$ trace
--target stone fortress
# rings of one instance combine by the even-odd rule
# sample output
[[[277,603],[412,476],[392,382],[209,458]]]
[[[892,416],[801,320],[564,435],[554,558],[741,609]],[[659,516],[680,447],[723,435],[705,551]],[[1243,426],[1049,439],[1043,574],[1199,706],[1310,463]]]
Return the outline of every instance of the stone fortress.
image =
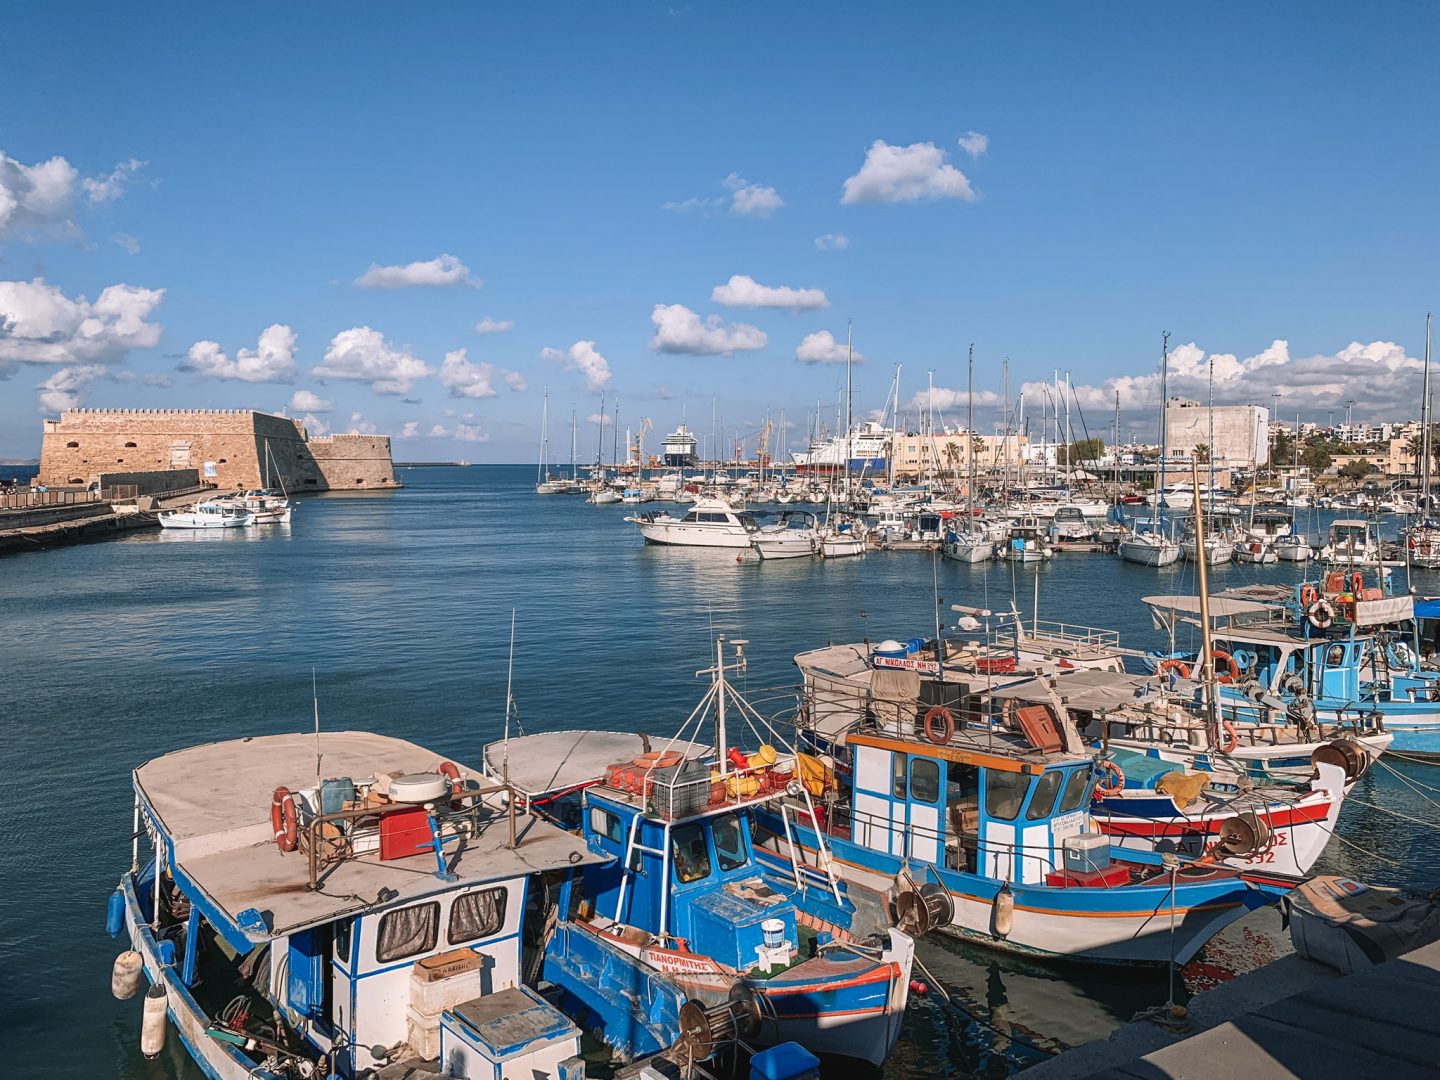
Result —
[[[38,482],[56,488],[135,482],[124,478],[193,470],[202,482],[224,488],[284,487],[290,494],[309,491],[389,489],[401,487],[394,474],[389,436],[349,434],[310,438],[300,420],[249,410],[73,409],[62,412],[59,420],[45,420]]]

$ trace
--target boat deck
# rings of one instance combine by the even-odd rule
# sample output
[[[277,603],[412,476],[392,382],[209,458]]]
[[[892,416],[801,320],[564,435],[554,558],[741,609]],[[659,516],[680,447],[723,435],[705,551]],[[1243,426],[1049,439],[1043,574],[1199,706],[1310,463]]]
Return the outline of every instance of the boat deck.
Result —
[[[530,798],[537,798],[585,785],[605,776],[608,765],[632,761],[645,752],[677,752],[690,759],[714,755],[713,747],[686,741],[621,732],[579,730],[541,733],[510,739],[508,750],[508,763],[505,742],[492,743],[485,748],[484,757],[487,774],[498,778],[508,769],[508,781],[513,788]]]

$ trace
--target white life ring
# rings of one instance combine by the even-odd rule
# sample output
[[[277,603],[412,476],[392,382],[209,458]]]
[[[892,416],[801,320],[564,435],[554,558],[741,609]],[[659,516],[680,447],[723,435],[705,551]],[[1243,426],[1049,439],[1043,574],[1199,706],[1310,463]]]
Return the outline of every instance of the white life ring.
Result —
[[[1331,603],[1324,598],[1320,598],[1310,605],[1306,612],[1307,619],[1313,627],[1323,630],[1328,629],[1334,622],[1336,615],[1335,609]]]

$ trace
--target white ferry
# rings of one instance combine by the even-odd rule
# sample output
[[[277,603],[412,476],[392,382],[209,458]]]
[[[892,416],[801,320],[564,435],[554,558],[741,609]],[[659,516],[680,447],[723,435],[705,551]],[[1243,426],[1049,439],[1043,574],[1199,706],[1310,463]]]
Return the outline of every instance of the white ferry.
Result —
[[[862,473],[874,476],[885,475],[887,471],[888,457],[894,432],[874,421],[864,421],[853,429],[849,436],[813,442],[807,452],[794,452],[790,455],[798,473]]]

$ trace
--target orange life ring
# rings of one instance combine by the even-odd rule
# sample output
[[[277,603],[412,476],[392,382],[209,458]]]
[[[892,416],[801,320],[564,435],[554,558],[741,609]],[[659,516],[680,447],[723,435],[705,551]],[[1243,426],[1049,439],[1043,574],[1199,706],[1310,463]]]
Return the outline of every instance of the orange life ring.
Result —
[[[1163,675],[1172,670],[1176,670],[1180,678],[1188,679],[1191,674],[1191,668],[1186,662],[1178,658],[1168,658],[1161,661],[1157,667],[1157,675]]]
[[[1319,597],[1318,593],[1315,587],[1309,584],[1302,585],[1300,593],[1300,605],[1302,609],[1308,609]]]
[[[272,799],[272,827],[277,847],[283,852],[293,852],[298,845],[298,816],[294,799],[288,788],[281,786],[275,789]]]
[[[1356,571],[1351,576],[1351,591],[1358,596],[1364,592],[1364,580],[1362,572]]]
[[[1221,649],[1214,649],[1211,654],[1212,668],[1223,662],[1227,666],[1228,674],[1220,675],[1217,669],[1216,681],[1223,684],[1231,684],[1240,678],[1240,667],[1231,654]]]
[[[923,722],[925,734],[928,740],[937,745],[947,745],[953,736],[955,728],[953,715],[948,709],[942,706],[935,706],[926,712]]]
[[[1125,775],[1121,766],[1114,761],[1106,759],[1097,763],[1097,769],[1099,773],[1113,775],[1113,783],[1109,785],[1102,784],[1097,776],[1091,797],[1097,801],[1117,795],[1125,789]]]
[[[447,760],[442,762],[437,766],[435,771],[449,780],[452,794],[458,794],[462,789],[462,784],[458,767],[454,763]]]
[[[633,765],[645,770],[669,768],[681,764],[684,759],[682,753],[671,751],[661,752],[657,751],[643,754],[635,759]]]

